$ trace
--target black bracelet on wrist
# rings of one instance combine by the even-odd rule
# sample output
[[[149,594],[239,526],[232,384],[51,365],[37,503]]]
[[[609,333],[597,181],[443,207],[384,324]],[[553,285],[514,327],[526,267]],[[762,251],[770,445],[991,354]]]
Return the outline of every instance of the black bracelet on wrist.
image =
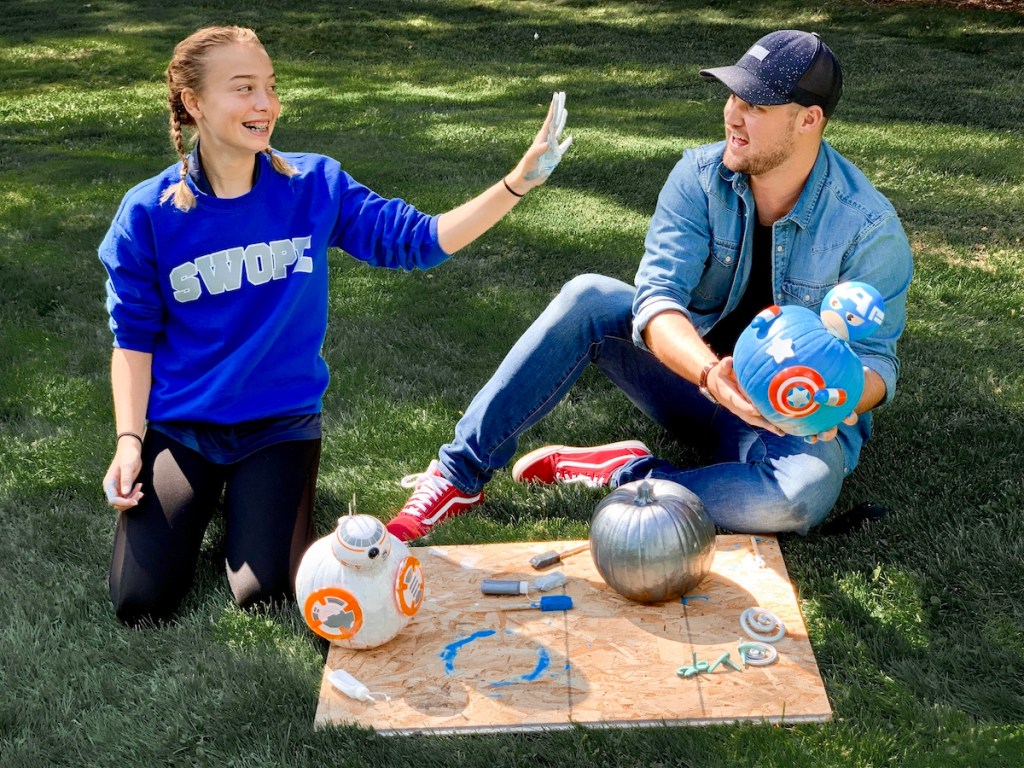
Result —
[[[117,433],[116,441],[119,442],[121,438],[127,436],[132,437],[138,440],[142,445],[143,439],[139,434],[129,431]]]
[[[507,191],[513,195],[518,198],[521,198],[526,194],[524,193],[521,194],[514,191],[507,182],[504,176],[502,180]]]

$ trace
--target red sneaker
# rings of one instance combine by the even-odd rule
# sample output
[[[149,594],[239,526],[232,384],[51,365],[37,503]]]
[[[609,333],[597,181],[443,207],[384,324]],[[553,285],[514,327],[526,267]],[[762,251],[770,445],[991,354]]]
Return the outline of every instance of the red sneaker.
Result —
[[[580,483],[594,488],[607,486],[613,472],[634,458],[652,455],[647,447],[640,441],[622,441],[595,447],[572,447],[560,445],[550,445],[539,448],[525,455],[516,462],[512,470],[513,477],[516,481],[550,484]]]
[[[433,460],[424,472],[405,476],[400,485],[415,490],[400,512],[386,526],[387,530],[402,541],[408,541],[425,535],[437,524],[482,503],[484,493],[467,494],[460,491],[441,474],[437,460]]]

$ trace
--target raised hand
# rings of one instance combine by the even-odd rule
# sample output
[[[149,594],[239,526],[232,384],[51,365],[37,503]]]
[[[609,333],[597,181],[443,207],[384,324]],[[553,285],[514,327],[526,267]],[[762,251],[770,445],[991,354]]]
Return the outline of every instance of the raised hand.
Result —
[[[556,92],[553,96],[546,119],[530,147],[514,170],[506,177],[506,181],[517,194],[523,194],[534,187],[544,183],[572,144],[573,139],[571,135],[559,144],[569,114],[565,108],[565,92]]]
[[[538,136],[543,138],[546,148],[542,155],[538,158],[536,167],[527,172],[527,180],[542,178],[546,179],[560,162],[564,154],[572,144],[574,138],[570,135],[563,143],[559,143],[567,121],[568,113],[565,107],[565,92],[560,92],[554,93],[547,118]]]

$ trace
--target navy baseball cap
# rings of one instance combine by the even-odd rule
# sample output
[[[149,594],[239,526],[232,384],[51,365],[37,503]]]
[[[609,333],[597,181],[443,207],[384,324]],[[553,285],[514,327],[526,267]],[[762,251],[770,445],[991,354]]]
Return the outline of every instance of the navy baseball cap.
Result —
[[[745,53],[735,65],[701,70],[702,76],[719,80],[741,99],[751,104],[762,105],[779,105],[792,102],[805,106],[820,105],[826,117],[830,117],[840,98],[842,91],[842,71],[833,53],[816,34],[795,30],[780,30],[762,37]]]

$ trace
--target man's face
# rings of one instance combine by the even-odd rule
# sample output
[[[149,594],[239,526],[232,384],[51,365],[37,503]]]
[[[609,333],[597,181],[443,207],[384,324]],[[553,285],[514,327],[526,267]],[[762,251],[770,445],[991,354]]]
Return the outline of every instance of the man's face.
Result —
[[[751,105],[732,93],[727,101],[724,110],[726,146],[722,161],[732,171],[745,173],[751,176],[763,175],[785,163],[794,152],[797,134],[796,128],[801,107],[793,103],[775,106]]]

